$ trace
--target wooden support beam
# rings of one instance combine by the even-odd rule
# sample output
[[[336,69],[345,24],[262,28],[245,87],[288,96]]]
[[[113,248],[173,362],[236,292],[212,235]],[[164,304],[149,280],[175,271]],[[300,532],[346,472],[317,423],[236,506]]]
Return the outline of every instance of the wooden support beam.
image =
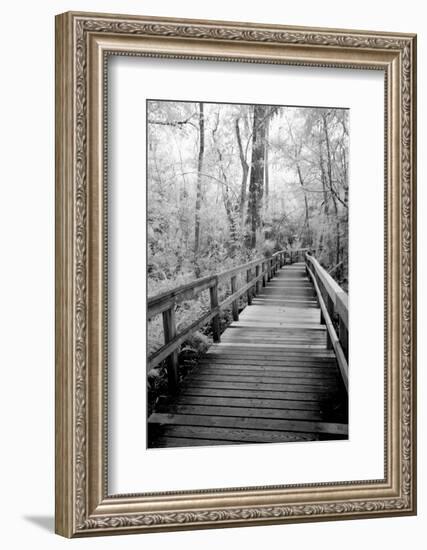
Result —
[[[213,342],[220,342],[220,317],[218,312],[212,319],[212,324]],[[218,308],[218,284],[210,288],[210,295],[211,311],[212,311]]]
[[[348,330],[342,318],[340,316],[339,318],[339,340],[345,356],[348,361]]]
[[[232,312],[234,322],[239,320],[238,303],[238,299],[237,299],[232,302]],[[231,277],[231,294],[235,294],[237,290],[236,275],[235,275]]]
[[[174,393],[176,391],[178,384],[178,351],[174,350],[168,357],[167,362],[168,388],[170,393]],[[164,339],[165,345],[175,338],[176,334],[176,329],[175,310],[173,306],[172,308],[162,312],[163,319]]]
[[[247,293],[247,297],[248,305],[251,305],[252,303],[252,289],[253,288],[249,287]],[[247,283],[249,284],[252,278],[251,272],[251,268],[247,270],[247,275],[246,280],[247,278]]]
[[[255,286],[255,292],[257,295],[260,291],[260,283],[259,279],[260,269],[260,265],[257,265],[255,269],[256,269],[256,276],[257,280]]]

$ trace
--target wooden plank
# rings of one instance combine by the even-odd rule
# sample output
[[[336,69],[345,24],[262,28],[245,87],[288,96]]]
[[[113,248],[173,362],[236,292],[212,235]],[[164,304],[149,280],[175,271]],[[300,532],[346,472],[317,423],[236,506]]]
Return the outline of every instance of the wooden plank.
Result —
[[[335,357],[334,352],[330,350],[322,349],[313,349],[309,346],[298,346],[284,345],[266,344],[258,343],[242,344],[230,342],[225,342],[220,345],[224,345],[224,350],[227,347],[233,347],[236,349],[241,349],[242,351],[255,347],[260,349],[264,348],[268,348],[272,351],[287,353],[298,353],[309,355],[317,355],[325,357]]]
[[[241,364],[245,362],[262,365],[266,366],[270,364],[280,366],[304,364],[308,366],[313,366],[325,364],[335,364],[336,358],[334,357],[297,354],[267,354],[255,353],[252,355],[244,353],[209,353],[199,361],[208,361],[217,359],[219,360],[234,361]]]
[[[292,358],[287,359],[285,358],[265,360],[260,356],[252,358],[241,358],[238,356],[231,356],[229,357],[218,355],[200,359],[198,364],[202,365],[222,365],[228,368],[259,368],[260,370],[269,369],[279,370],[283,369],[284,373],[288,370],[299,370],[306,371],[322,369],[334,370],[337,365],[335,360],[329,360],[321,361]]]
[[[180,415],[219,416],[271,419],[303,420],[316,421],[321,421],[325,420],[325,415],[317,411],[309,411],[297,409],[280,409],[239,407],[233,406],[229,407],[225,406],[203,405],[181,405],[171,405],[167,407],[160,407],[158,413],[176,414]]]
[[[318,308],[309,308],[305,309],[298,307],[292,307],[288,304],[274,305],[268,304],[264,302],[263,304],[254,304],[258,307],[241,311],[245,318],[259,319],[264,319],[269,318],[270,320],[291,321],[301,321],[315,323],[319,323],[320,316],[320,312]]]
[[[289,370],[306,372],[319,370],[321,372],[325,369],[331,371],[335,371],[337,365],[335,361],[331,363],[329,360],[324,362],[303,360],[299,361],[295,359],[285,360],[269,360],[265,361],[259,358],[248,359],[230,358],[219,356],[214,361],[211,357],[202,359],[197,363],[202,366],[209,365],[215,368],[216,366],[224,368],[257,368],[260,370],[268,369],[277,370],[285,372]]]
[[[215,427],[238,429],[251,429],[262,430],[264,433],[270,431],[279,431],[306,433],[324,433],[342,435],[348,435],[348,428],[346,424],[313,421],[277,419],[273,418],[268,419],[239,417],[211,416],[204,416],[177,414],[171,414],[153,413],[148,421],[152,424],[158,424]]]
[[[241,382],[233,381],[227,382],[203,380],[187,380],[182,385],[183,388],[193,387],[201,388],[241,390],[256,390],[260,392],[279,391],[283,392],[290,391],[297,393],[304,393],[308,392],[313,393],[333,393],[337,388],[324,388],[314,384],[293,384],[289,383],[283,384],[265,383]]]
[[[250,335],[256,335],[262,337],[268,337],[268,336],[280,338],[288,338],[292,336],[296,337],[313,338],[320,338],[326,335],[327,330],[313,330],[301,328],[298,329],[289,327],[289,328],[284,325],[266,326],[260,324],[257,326],[253,325],[241,326],[231,326],[227,328],[226,332],[234,336],[239,335],[245,336]]]
[[[208,361],[208,362],[217,360],[221,362],[226,361],[234,362],[237,364],[254,364],[262,366],[267,366],[271,364],[273,366],[296,366],[305,364],[308,366],[321,366],[336,365],[336,357],[319,357],[314,355],[310,356],[309,355],[287,354],[265,355],[258,353],[252,355],[243,353],[223,353],[210,353],[200,360],[202,362]]]
[[[262,443],[308,441],[320,440],[318,434],[278,431],[271,430],[267,432],[253,429],[241,429],[219,428],[195,426],[179,426],[172,425],[163,427],[160,434],[164,437],[181,437],[195,439],[203,439],[212,441],[214,439],[227,440],[228,442],[243,443]]]
[[[211,372],[221,374],[235,374],[268,376],[280,379],[285,378],[299,376],[303,376],[308,380],[313,378],[328,379],[337,377],[337,372],[335,368],[329,368],[324,369],[316,368],[306,368],[290,367],[286,368],[280,367],[261,367],[254,365],[250,366],[246,365],[232,365],[225,363],[218,363],[212,364],[208,363],[204,363],[195,367],[195,372],[203,374]]]
[[[325,346],[322,344],[301,344],[303,343],[292,345],[285,341],[280,341],[280,339],[277,343],[272,341],[268,342],[269,343],[264,345],[267,347],[282,347],[285,345],[290,348],[299,349],[303,348],[307,349],[316,350],[320,350]],[[253,339],[249,338],[245,339],[241,338],[237,339],[230,338],[232,337],[224,336],[224,343],[237,343],[251,345],[253,344]]]
[[[257,342],[268,343],[272,345],[282,345],[293,346],[294,348],[309,347],[309,349],[315,348],[320,349],[324,348],[326,343],[326,334],[317,338],[313,338],[310,344],[307,344],[307,339],[303,337],[302,338],[282,337],[273,335],[269,336],[265,336],[261,334],[249,333],[246,338],[238,334],[225,335],[223,339],[224,343],[234,342],[245,343],[249,342],[253,344]]]
[[[275,329],[275,328],[280,329],[286,331],[297,330],[301,330],[309,332],[307,333],[321,332],[325,332],[326,330],[325,326],[312,324],[313,325],[301,324],[297,324],[290,322],[279,321],[274,323],[269,321],[261,321],[263,320],[257,322],[249,319],[245,319],[233,323],[229,325],[228,329],[239,328],[247,329],[258,328],[262,330]]]
[[[243,359],[260,358],[264,360],[289,360],[298,359],[302,360],[306,359],[309,361],[332,362],[336,359],[332,350],[321,349],[313,349],[305,347],[294,347],[275,345],[271,344],[267,345],[261,344],[257,345],[254,341],[252,345],[246,347],[245,344],[236,342],[223,342],[224,350],[220,351],[212,346],[205,357],[218,357],[218,356],[239,358]]]
[[[311,301],[303,300],[299,300],[288,298],[279,299],[275,298],[265,298],[256,297],[254,300],[254,305],[272,304],[284,306],[290,306],[296,309],[317,309],[317,303],[315,300]]]
[[[300,363],[315,364],[315,365],[324,363],[329,364],[335,364],[336,360],[335,356],[321,356],[295,353],[293,354],[289,353],[263,354],[258,352],[253,354],[241,352],[214,353],[212,352],[206,355],[199,361],[212,360],[227,360],[239,362],[247,362],[261,365],[276,364],[283,364],[284,366],[295,363],[299,364]]]
[[[200,381],[202,377],[207,381],[232,381],[251,382],[262,379],[266,383],[272,383],[277,385],[278,390],[282,384],[300,385],[302,379],[305,384],[318,386],[328,388],[335,387],[339,380],[338,375],[334,372],[326,376],[322,373],[317,374],[302,372],[289,372],[284,375],[269,371],[267,373],[260,371],[242,371],[234,370],[230,372],[225,368],[221,369],[215,369],[208,367],[209,368],[198,369],[188,377],[188,380]]]
[[[200,373],[200,376],[246,376],[244,377],[251,376],[263,377],[267,376],[273,380],[278,384],[284,383],[288,380],[297,377],[301,377],[309,384],[315,383],[318,381],[330,382],[331,381],[337,382],[338,378],[338,373],[334,369],[326,373],[322,371],[318,372],[309,372],[297,370],[284,372],[276,370],[272,370],[264,371],[259,369],[249,370],[251,369],[243,370],[231,369],[221,365],[219,368],[215,368],[204,366],[195,370],[195,372],[190,375],[191,378],[198,375],[195,373]]]
[[[298,376],[286,377],[270,376],[265,374],[261,375],[246,375],[242,373],[237,374],[233,373],[225,374],[212,371],[212,373],[196,371],[189,379],[188,383],[192,385],[197,382],[217,382],[226,383],[231,382],[259,384],[261,388],[267,385],[275,384],[276,389],[279,384],[281,388],[283,385],[314,386],[321,388],[325,387],[329,389],[336,387],[336,378],[310,378]]]
[[[225,356],[230,355],[235,355],[239,357],[255,357],[260,356],[266,359],[306,358],[310,360],[316,359],[330,361],[336,360],[333,351],[325,349],[312,349],[304,347],[297,348],[288,346],[279,346],[265,345],[261,343],[253,343],[250,347],[243,344],[228,342],[222,342],[223,348],[220,349],[213,345],[209,350],[206,355],[221,355]]]
[[[308,401],[314,401],[317,403],[323,403],[336,396],[336,392],[305,392],[278,390],[271,390],[266,393],[251,389],[237,389],[219,388],[187,386],[180,389],[180,395],[187,395],[213,397],[263,398],[283,400]]]
[[[326,333],[320,333],[316,334],[310,338],[309,336],[297,333],[293,334],[283,333],[283,335],[272,330],[267,333],[265,333],[253,330],[245,331],[235,331],[228,331],[223,338],[225,338],[224,342],[234,342],[250,340],[254,343],[258,341],[264,343],[269,342],[278,344],[282,342],[284,345],[288,345],[294,348],[300,343],[302,348],[308,346],[320,345],[324,348],[326,341]],[[307,345],[307,340],[311,342]]]
[[[233,444],[229,440],[209,439],[199,439],[179,437],[168,437],[162,436],[156,438],[154,442],[148,448],[165,448],[182,447],[203,446],[226,445]]]
[[[205,396],[188,395],[184,394],[179,396],[170,404],[203,405],[233,407],[243,407],[256,408],[281,409],[304,410],[322,412],[325,408],[325,404],[320,402],[277,399],[241,397],[220,397],[210,396],[208,403]]]

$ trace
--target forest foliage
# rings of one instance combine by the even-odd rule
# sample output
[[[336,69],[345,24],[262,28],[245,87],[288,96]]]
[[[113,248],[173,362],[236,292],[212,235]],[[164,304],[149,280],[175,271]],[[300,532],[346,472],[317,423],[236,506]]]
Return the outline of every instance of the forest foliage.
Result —
[[[280,107],[275,106],[156,101],[149,101],[147,110],[148,190],[148,286],[151,295],[185,282],[281,249],[312,248],[325,268],[329,270],[339,265],[333,274],[344,287],[348,281],[348,111],[343,109]]]

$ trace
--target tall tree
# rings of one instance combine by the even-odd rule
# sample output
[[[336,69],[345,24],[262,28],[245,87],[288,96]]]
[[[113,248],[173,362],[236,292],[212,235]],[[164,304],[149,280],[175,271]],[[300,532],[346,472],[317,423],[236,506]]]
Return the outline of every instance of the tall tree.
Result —
[[[268,208],[269,188],[269,125],[270,124],[266,123],[265,134],[265,150],[264,174],[265,192],[265,196],[266,208]]]
[[[247,186],[247,182],[249,170],[249,166],[247,161],[245,152],[243,148],[241,135],[240,128],[240,119],[236,117],[235,122],[235,130],[239,153],[239,157],[241,165],[242,171],[241,185],[240,198],[240,207],[239,207],[242,226],[244,222],[244,211],[246,202]]]
[[[322,112],[322,118],[324,135],[327,155],[326,154],[327,166],[327,177],[329,185],[329,190],[332,201],[334,207],[335,221],[336,226],[335,231],[335,261],[337,265],[340,261],[340,227],[338,211],[336,190],[335,192],[332,174],[332,158],[328,124],[328,118],[329,112]]]
[[[196,203],[195,206],[195,229],[194,252],[195,273],[196,277],[200,277],[200,269],[198,261],[200,244],[200,214],[202,198],[202,186],[203,164],[205,145],[205,132],[204,109],[204,105],[201,101],[199,104],[199,150],[198,154],[197,177]]]
[[[257,231],[261,223],[260,212],[263,194],[264,182],[265,148],[265,144],[267,117],[266,107],[262,105],[255,105],[254,108],[252,132],[252,152],[251,169],[249,181],[248,208],[247,222],[248,228],[248,244],[251,249],[256,248]]]

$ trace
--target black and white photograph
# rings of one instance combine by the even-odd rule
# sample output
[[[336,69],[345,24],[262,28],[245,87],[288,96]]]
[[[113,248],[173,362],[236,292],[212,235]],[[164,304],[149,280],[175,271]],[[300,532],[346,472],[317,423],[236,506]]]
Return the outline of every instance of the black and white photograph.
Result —
[[[348,108],[147,100],[147,256],[148,330],[147,392],[148,448],[179,447],[348,439],[348,311],[349,265],[348,242],[349,199],[349,114]]]

